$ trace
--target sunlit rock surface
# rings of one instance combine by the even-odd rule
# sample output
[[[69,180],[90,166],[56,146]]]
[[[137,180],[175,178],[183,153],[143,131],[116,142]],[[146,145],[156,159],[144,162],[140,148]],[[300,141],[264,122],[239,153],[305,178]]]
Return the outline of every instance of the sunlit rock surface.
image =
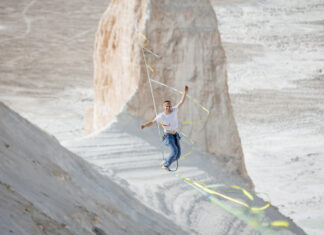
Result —
[[[57,140],[34,126],[4,105],[0,102],[0,192],[1,196],[0,203],[0,230],[2,234],[96,234],[92,232],[99,229],[107,234],[186,234],[183,230],[164,217],[149,209],[118,185],[112,182],[108,177],[104,177],[88,163],[82,159],[61,146]]]
[[[323,93],[323,0],[273,1],[237,0],[213,0],[212,3],[217,15],[219,28],[227,59],[228,82],[235,118],[237,122],[248,171],[256,185],[256,191],[268,193],[273,204],[277,206],[282,213],[288,215],[310,234],[323,234],[323,188],[324,172],[321,167],[323,163]],[[0,46],[1,55],[0,60],[0,99],[29,120],[56,137],[59,141],[74,139],[83,135],[85,107],[93,102],[93,53],[94,37],[100,17],[109,4],[110,0],[80,1],[72,0],[66,1],[35,0],[31,1],[1,1]],[[297,78],[301,80],[291,82]]]
[[[283,235],[294,234],[305,234],[291,219],[278,212],[277,208],[272,205],[259,213],[253,213],[247,208],[225,197],[227,196],[252,206],[257,207],[262,207],[267,204],[256,194],[252,193],[255,198],[251,201],[241,192],[235,191],[227,185],[238,185],[247,189],[246,183],[241,176],[227,171],[224,167],[221,160],[210,154],[196,149],[193,153],[179,161],[178,169],[172,173],[160,168],[159,164],[162,160],[161,149],[161,142],[154,129],[150,128],[139,130],[140,120],[121,112],[112,123],[103,129],[90,135],[77,140],[70,141],[63,143],[66,147],[96,166],[99,172],[118,182],[123,182],[122,186],[133,192],[136,198],[154,210],[160,213],[173,221],[178,225],[189,231],[190,234],[243,234],[247,235],[262,234],[279,234]],[[227,195],[224,197],[209,194],[182,179],[184,177],[206,185],[224,185],[226,188],[213,188],[216,192]],[[289,228],[276,228],[267,226],[270,222],[281,220],[289,223]],[[183,140],[182,145],[183,154],[189,152],[192,148]],[[171,166],[172,171],[176,169],[176,163]],[[164,149],[166,155],[168,151]]]
[[[154,59],[152,55],[147,54],[147,63],[153,67],[155,73],[149,72],[155,80],[181,90],[187,84],[190,88],[189,94],[196,99],[210,111],[210,115],[206,121],[197,124],[184,126],[180,128],[203,149],[224,159],[227,164],[228,169],[238,172],[248,179],[243,157],[240,140],[233,115],[230,99],[228,93],[225,56],[218,31],[216,17],[211,5],[208,0],[172,1],[149,0],[145,1],[135,0],[137,1],[113,1],[101,19],[96,36],[94,59],[94,87],[95,97],[93,109],[87,113],[91,116],[86,119],[93,122],[88,124],[86,128],[90,131],[100,130],[112,121],[117,114],[122,111],[146,121],[152,120],[155,116],[153,103],[141,48],[143,41],[135,29],[147,36],[148,42],[147,48],[158,54],[159,58]],[[157,105],[158,112],[162,111],[163,100],[170,99],[175,105],[181,96],[169,88],[153,83],[155,101]],[[201,119],[207,114],[196,104],[188,99],[180,112],[180,119],[184,121],[195,121]]]

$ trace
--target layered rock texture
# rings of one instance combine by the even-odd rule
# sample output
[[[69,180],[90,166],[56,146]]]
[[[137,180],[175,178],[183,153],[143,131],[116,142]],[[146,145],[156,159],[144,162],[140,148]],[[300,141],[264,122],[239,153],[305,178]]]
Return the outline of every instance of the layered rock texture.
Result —
[[[225,170],[221,163],[208,153],[196,151],[188,157],[182,159],[179,163],[179,168],[174,174],[158,168],[161,157],[160,138],[156,135],[156,130],[148,128],[143,131],[137,128],[140,124],[140,120],[135,120],[125,113],[121,113],[111,124],[102,130],[78,140],[63,143],[69,149],[96,166],[100,173],[108,176],[131,192],[144,204],[173,221],[191,234],[242,234],[246,235],[267,234],[280,234],[284,235],[293,234],[306,234],[295,225],[293,221],[278,212],[274,205],[259,213],[251,213],[249,209],[232,201],[219,197],[212,199],[213,195],[207,195],[187,182],[180,179],[179,176],[188,178],[209,185],[215,184],[230,185],[238,185],[245,187],[246,182],[239,176]],[[217,191],[242,202],[245,202],[256,207],[262,207],[267,203],[255,195],[253,202],[247,199],[245,195],[237,191],[233,193],[232,189],[227,188],[223,191],[220,187]],[[273,228],[265,226],[268,222],[283,220],[289,223],[289,228]],[[183,152],[187,152],[191,147],[183,143],[182,148]]]
[[[64,235],[77,234],[161,234],[165,233],[172,234],[186,234],[183,230],[164,217],[146,207],[118,185],[100,174],[88,163],[64,148],[55,139],[28,122],[0,102],[0,221],[0,228],[1,234],[60,234]]]
[[[154,108],[141,47],[144,42],[137,32],[143,33],[147,38],[146,47],[159,55],[157,59],[147,53],[147,63],[153,67],[154,73],[149,71],[152,78],[171,87],[182,89],[187,84],[190,88],[189,94],[197,100],[211,112],[206,122],[181,127],[182,131],[188,134],[203,149],[224,159],[230,169],[239,171],[243,176],[247,176],[244,163],[240,139],[232,112],[231,102],[228,93],[226,70],[226,59],[218,31],[216,16],[208,0],[173,1],[147,0],[137,0],[135,1],[112,1],[101,19],[96,36],[94,59],[95,68],[94,79],[95,100],[94,106],[87,111],[87,131],[91,132],[101,129],[113,120],[116,115],[122,111],[142,120],[148,121],[154,118]],[[161,85],[153,84],[153,90],[158,112],[162,111],[162,101],[169,98],[174,104],[180,99],[180,95],[172,90]],[[198,105],[188,100],[180,111],[180,119],[186,121],[194,121],[199,120],[207,114],[200,109]]]

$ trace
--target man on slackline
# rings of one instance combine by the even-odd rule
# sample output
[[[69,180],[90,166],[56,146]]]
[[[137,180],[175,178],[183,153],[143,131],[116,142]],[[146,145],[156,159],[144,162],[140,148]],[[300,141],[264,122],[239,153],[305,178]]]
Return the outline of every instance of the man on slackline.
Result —
[[[166,100],[163,103],[164,112],[158,114],[155,119],[142,125],[141,124],[141,129],[152,126],[154,124],[158,123],[162,125],[164,130],[163,142],[170,148],[170,155],[164,160],[161,163],[162,168],[166,170],[170,171],[170,166],[174,161],[178,160],[181,154],[180,140],[181,138],[179,134],[178,134],[176,130],[178,126],[178,119],[177,114],[179,109],[185,101],[186,95],[189,89],[188,86],[185,86],[184,92],[180,101],[176,106],[172,107],[171,102],[172,101]]]

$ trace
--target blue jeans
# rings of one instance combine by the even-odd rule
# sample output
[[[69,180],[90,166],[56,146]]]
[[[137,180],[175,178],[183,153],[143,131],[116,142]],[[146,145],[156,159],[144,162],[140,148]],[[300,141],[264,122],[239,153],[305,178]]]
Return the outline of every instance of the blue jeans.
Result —
[[[165,133],[163,142],[170,148],[170,154],[165,160],[164,165],[165,167],[169,167],[174,161],[178,160],[181,155],[180,139],[181,139],[180,135],[177,133],[175,134]]]

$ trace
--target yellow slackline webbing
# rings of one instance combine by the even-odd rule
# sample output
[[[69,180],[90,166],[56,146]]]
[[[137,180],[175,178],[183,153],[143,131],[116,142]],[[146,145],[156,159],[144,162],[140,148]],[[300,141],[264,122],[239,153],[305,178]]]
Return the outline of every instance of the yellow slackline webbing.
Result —
[[[150,67],[152,70],[151,69],[152,73],[154,70],[147,64],[146,58],[145,54],[144,49],[146,46],[143,45],[141,48],[142,54],[144,61],[146,69],[147,76],[149,83],[152,97],[154,108],[155,114],[157,117],[157,111],[155,101],[152,85],[149,71],[148,70]],[[138,27],[136,23],[135,25],[136,31],[140,37],[144,38],[144,41],[148,41],[145,35],[144,35],[140,32],[138,32]],[[164,151],[163,142],[161,145],[162,154],[162,158],[163,160],[165,159],[164,155]],[[158,126],[158,133],[161,138],[161,133],[159,125]]]
[[[258,216],[258,217],[252,216],[247,216],[246,212],[245,210],[241,210],[227,205],[227,203],[223,202],[216,197],[212,195],[210,195],[196,186],[184,180],[184,182],[195,189],[199,192],[206,196],[209,201],[214,204],[222,208],[228,212],[232,214],[243,221],[257,231],[267,234],[273,234],[275,231],[272,230],[272,227],[280,228],[281,227],[288,227],[289,225],[290,224],[285,221],[272,221],[271,223],[263,222],[262,223],[257,220],[258,219],[261,214],[257,213],[254,214]],[[215,185],[210,185],[205,187],[211,187],[211,186],[215,187]],[[226,185],[221,185],[224,186]]]
[[[268,203],[264,206],[260,208],[252,207],[250,206],[246,203],[233,198],[215,191],[205,186],[200,183],[198,183],[191,179],[190,178],[182,177],[178,174],[174,174],[178,177],[189,182],[190,183],[196,186],[202,190],[208,193],[213,195],[217,195],[228,200],[249,208],[252,212],[255,212],[263,210],[269,207],[270,205],[270,203]],[[252,202],[253,198],[252,195],[249,193],[244,189],[240,187],[235,185],[230,185],[234,188],[246,191],[246,194],[244,195],[248,195],[248,197]]]
[[[282,220],[278,221],[273,221],[269,224],[272,226],[277,227],[289,227],[289,223],[285,221],[280,221]]]
[[[154,98],[153,91],[151,84],[151,82],[154,82],[160,85],[164,86],[173,90],[181,94],[183,94],[183,92],[175,88],[170,87],[167,85],[157,81],[153,79],[151,79],[148,69],[153,73],[154,71],[154,69],[148,64],[147,63],[145,55],[144,50],[149,53],[155,56],[155,57],[159,57],[158,55],[151,50],[146,48],[146,47],[148,44],[148,40],[146,36],[140,32],[138,32],[138,34],[144,41],[142,48],[142,52],[147,72],[147,76],[150,83],[154,106],[155,107],[156,107]],[[194,102],[200,106],[203,110],[207,112],[207,113],[206,117],[198,121],[192,122],[183,122],[183,124],[190,124],[199,123],[208,118],[209,113],[208,109],[207,109],[200,104],[199,103],[196,99],[190,98],[192,97],[188,95],[186,96],[190,99],[193,99]],[[180,156],[180,159],[182,159],[192,153],[194,148],[193,147],[194,142],[189,138],[185,135],[183,135],[187,137],[192,144],[192,150]],[[164,152],[162,149],[163,158],[164,160]],[[157,113],[156,108],[155,108],[155,112],[157,116]],[[159,135],[161,136],[160,132],[160,128],[159,131]],[[181,134],[185,134],[183,133],[181,132]],[[137,31],[137,26],[136,29]]]
[[[254,200],[253,196],[246,190],[245,189],[235,185],[229,185],[229,187],[230,187],[241,190],[245,196],[246,195],[250,200]]]
[[[203,193],[206,193],[210,195],[216,195],[243,206],[249,209],[252,213],[257,213],[268,208],[271,204],[268,202],[265,206],[259,208],[250,206],[246,203],[226,195],[210,189],[210,186],[207,186],[203,183],[197,182],[189,178],[183,177],[176,173],[174,173],[177,177],[190,184],[194,186],[198,190]],[[148,40],[146,36],[139,32],[138,35],[142,37],[144,41],[142,48],[142,52],[146,68],[148,79],[150,84],[153,101],[156,115],[157,115],[156,107],[154,97],[152,86],[151,82],[154,82],[160,85],[164,86],[177,92],[183,95],[183,92],[175,88],[169,86],[158,81],[151,79],[148,71],[150,70],[154,74],[154,69],[149,65],[147,64],[145,55],[144,51],[148,52],[156,57],[160,57],[151,50],[147,48],[148,44]],[[207,113],[205,117],[198,121],[191,121],[181,122],[184,124],[195,124],[200,123],[204,121],[208,118],[209,114],[209,110],[203,106],[195,99],[188,95],[186,96],[199,106],[203,110]],[[279,221],[274,221],[270,223],[266,224],[267,226],[278,227],[288,227],[289,223],[285,221],[277,220]],[[229,187],[239,190],[248,198],[252,201],[254,200],[254,197],[245,189],[235,185],[229,185]],[[181,156],[180,159],[185,157],[189,155],[193,152],[193,147],[191,151]],[[251,225],[255,226],[259,225],[258,221],[253,221]],[[194,142],[189,138],[185,135],[189,139],[193,146]]]

